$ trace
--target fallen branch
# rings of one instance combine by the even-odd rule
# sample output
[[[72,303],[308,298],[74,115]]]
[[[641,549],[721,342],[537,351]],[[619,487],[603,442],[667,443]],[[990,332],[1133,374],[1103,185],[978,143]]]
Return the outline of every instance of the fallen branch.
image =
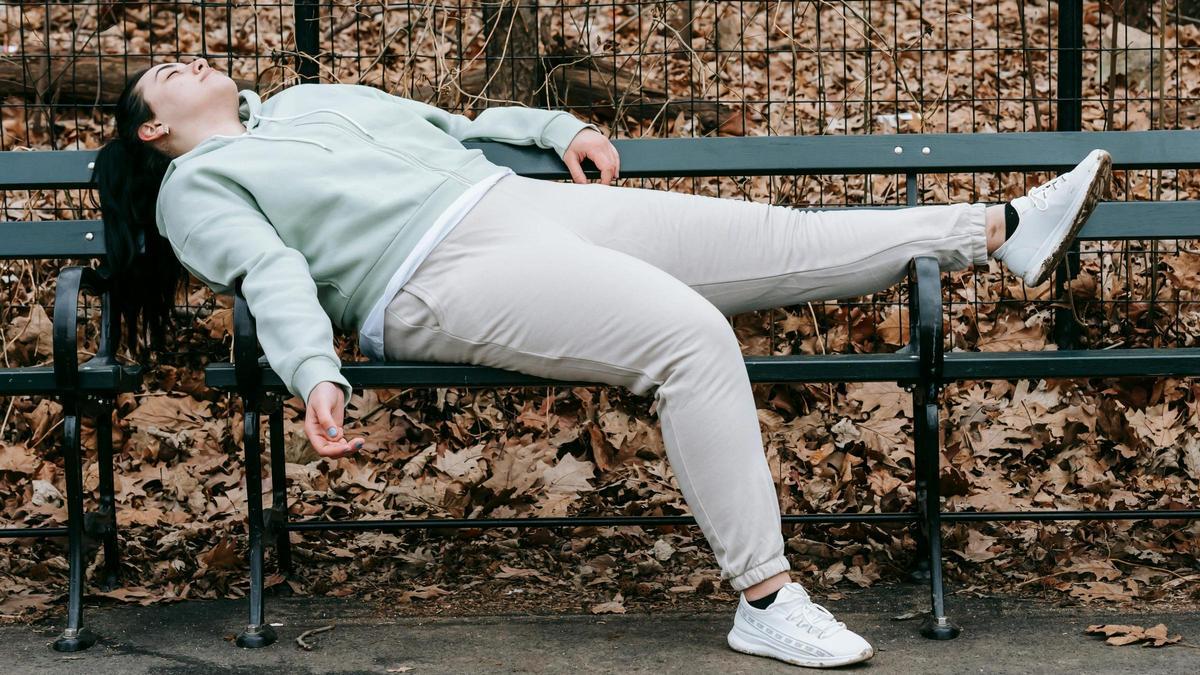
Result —
[[[332,625],[329,625],[318,628],[309,630],[302,633],[296,638],[296,642],[299,647],[307,651],[311,651],[315,646],[305,641],[305,638],[331,630],[336,626]]]

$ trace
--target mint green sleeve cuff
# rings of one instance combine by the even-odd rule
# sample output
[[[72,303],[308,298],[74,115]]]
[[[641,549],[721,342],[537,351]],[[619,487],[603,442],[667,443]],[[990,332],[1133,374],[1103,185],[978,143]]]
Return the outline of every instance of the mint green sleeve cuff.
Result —
[[[340,363],[333,362],[328,357],[320,356],[314,356],[302,362],[293,375],[288,386],[289,392],[294,396],[299,396],[304,400],[306,408],[313,388],[322,381],[330,381],[342,388],[345,397],[344,402],[349,403],[352,393],[352,387],[340,371]]]
[[[576,135],[585,128],[590,128],[602,133],[597,126],[579,119],[567,111],[561,111],[546,125],[541,134],[542,145],[547,145],[553,148],[560,158],[564,158],[566,150]]]

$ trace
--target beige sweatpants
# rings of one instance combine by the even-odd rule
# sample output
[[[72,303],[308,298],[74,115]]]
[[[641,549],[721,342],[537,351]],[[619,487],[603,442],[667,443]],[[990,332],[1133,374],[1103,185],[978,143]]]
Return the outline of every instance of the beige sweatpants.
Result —
[[[885,289],[903,279],[913,256],[934,255],[945,272],[987,263],[984,203],[971,203],[847,211],[813,210],[643,188],[556,182],[511,175],[500,180],[431,253],[386,309],[384,336],[386,360],[423,360],[487,365],[549,378],[569,378],[623,386],[642,396],[654,390],[666,454],[684,497],[733,589],[739,591],[790,568],[784,549],[777,493],[766,462],[757,413],[741,349],[726,315],[805,302],[849,298]]]

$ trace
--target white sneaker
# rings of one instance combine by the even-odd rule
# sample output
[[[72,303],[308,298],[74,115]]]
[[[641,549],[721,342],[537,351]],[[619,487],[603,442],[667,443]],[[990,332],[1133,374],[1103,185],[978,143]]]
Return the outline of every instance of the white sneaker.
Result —
[[[1038,286],[1047,281],[1060,262],[1078,232],[1091,214],[1100,198],[1107,190],[1111,173],[1111,155],[1103,149],[1094,149],[1072,170],[1030,190],[1027,194],[1011,201],[1019,216],[1019,224],[1012,236],[993,252],[993,257],[1002,262],[1010,271],[1022,277],[1027,286]]]
[[[758,609],[749,604],[744,595],[740,598],[733,627],[726,638],[731,649],[750,654],[769,657],[797,665],[813,667],[830,667],[863,661],[873,656],[873,647],[862,638],[846,628],[843,622],[835,620],[830,612],[822,606],[811,602],[807,593],[800,583],[790,582],[781,587],[773,603],[766,609]]]

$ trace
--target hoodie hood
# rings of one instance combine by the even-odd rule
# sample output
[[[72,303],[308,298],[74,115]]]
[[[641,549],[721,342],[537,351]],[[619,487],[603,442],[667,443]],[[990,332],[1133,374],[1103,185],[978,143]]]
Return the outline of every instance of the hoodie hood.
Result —
[[[266,117],[262,116],[263,104],[261,97],[253,90],[245,89],[238,92],[239,105],[238,109],[239,119],[246,128],[246,132],[238,135],[215,134],[203,140],[190,150],[173,159],[163,179],[164,184],[172,172],[175,165],[204,154],[235,140],[249,138],[267,141],[295,141],[315,144],[330,152],[334,151],[326,145],[312,139],[294,136],[282,137],[261,135],[263,120],[289,119],[321,111],[322,109],[311,110],[290,118],[280,118]]]
[[[239,119],[247,129],[245,133],[237,135],[229,135],[215,134],[206,138],[189,151],[175,158],[168,167],[160,184],[160,189],[174,171],[176,165],[207,153],[230,142],[245,139],[266,141],[307,143],[320,147],[328,153],[334,153],[334,149],[328,145],[312,138],[293,135],[262,134],[264,128],[263,121],[274,122],[292,120],[320,113],[329,113],[340,116],[369,139],[376,140],[376,136],[356,120],[336,108],[313,108],[294,115],[280,116],[268,116],[262,114],[264,106],[260,96],[253,90],[245,89],[238,92],[239,106]]]
[[[262,102],[260,96],[253,90],[245,89],[238,92],[239,104],[239,117],[248,130],[252,130],[258,125],[259,121],[258,116],[262,107]]]

